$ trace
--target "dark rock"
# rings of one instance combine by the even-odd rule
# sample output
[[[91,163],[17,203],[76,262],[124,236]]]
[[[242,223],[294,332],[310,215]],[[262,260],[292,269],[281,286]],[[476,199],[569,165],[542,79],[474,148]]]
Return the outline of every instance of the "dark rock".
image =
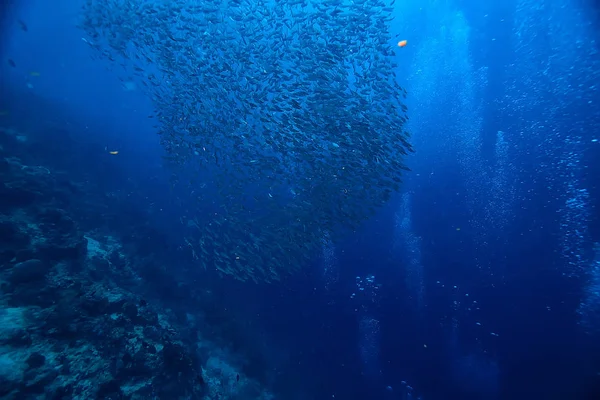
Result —
[[[147,357],[145,351],[139,350],[133,357],[128,353],[123,357],[123,361],[122,368],[119,370],[118,375],[121,378],[126,379],[124,378],[152,376],[153,372],[151,368],[147,364]]]
[[[125,353],[122,358],[122,361],[125,366],[126,366],[132,363],[133,362],[133,358],[130,353]]]
[[[94,256],[90,261],[88,265],[88,272],[91,279],[97,282],[101,281],[106,278],[107,274],[110,273],[110,263],[106,259],[96,256]]]
[[[31,345],[32,341],[31,335],[23,329],[16,329],[0,338],[0,342],[6,345],[18,347],[22,347]]]
[[[143,329],[143,333],[144,337],[151,340],[157,341],[159,340],[161,336],[159,330],[154,326],[145,326]]]
[[[40,193],[23,188],[15,187],[10,187],[5,184],[0,184],[0,208],[4,208],[25,207],[29,206],[42,196]]]
[[[122,311],[124,315],[132,321],[136,321],[135,320],[138,315],[138,309],[136,305],[128,302],[123,305],[123,307]]]
[[[18,262],[33,258],[33,255],[29,255],[28,257],[22,258],[17,257],[20,251],[21,252],[23,248],[28,248],[31,239],[24,233],[20,231],[17,225],[9,221],[0,221],[0,263],[7,263],[16,257]]]
[[[57,307],[54,312],[47,316],[42,334],[48,337],[61,340],[68,341],[75,340],[80,333],[78,329],[79,326],[78,321],[78,317],[76,313],[76,308],[70,309],[63,307]]]
[[[3,398],[18,388],[18,382],[13,380],[8,379],[2,375],[0,375],[0,398]]]
[[[32,259],[15,264],[9,274],[8,281],[14,284],[21,284],[43,280],[50,269],[51,265],[38,259]]]
[[[98,316],[107,313],[110,304],[107,298],[101,297],[97,297],[87,296],[82,299],[81,306],[82,310],[86,312],[89,316]]]
[[[71,373],[70,364],[69,358],[63,353],[61,353],[58,360],[60,364],[60,374],[64,376],[64,375],[68,375]],[[71,346],[68,347],[72,348]]]
[[[30,368],[38,368],[44,365],[45,363],[45,356],[38,352],[35,352],[30,355],[26,361]]]
[[[41,210],[36,219],[41,223],[52,225],[56,229],[62,232],[69,232],[75,228],[75,223],[67,214],[64,210],[55,208],[48,208]]]
[[[35,257],[35,252],[33,249],[29,248],[24,248],[17,251],[14,256],[16,258],[16,262],[22,262],[31,259]],[[28,240],[28,245],[29,243],[29,238]]]
[[[137,320],[137,323],[144,326],[154,326],[158,325],[158,316],[155,312],[151,310],[146,309],[142,311]]]
[[[20,235],[20,233],[17,227],[14,223],[7,221],[2,221],[0,224],[0,242],[5,245],[14,243],[16,238]]]
[[[96,397],[99,400],[104,400],[111,399],[115,400],[124,398],[123,394],[121,390],[119,382],[114,379],[100,385]]]
[[[62,234],[59,232],[49,232],[48,242],[43,245],[38,249],[43,258],[52,261],[61,261],[63,260],[76,261],[84,257],[87,252],[87,240],[82,236],[66,234]]]
[[[127,301],[123,298],[118,298],[114,299],[114,297],[111,302],[109,299],[107,310],[108,313],[118,313],[122,312],[123,307],[126,302]]]
[[[118,251],[112,251],[109,255],[108,259],[113,266],[113,267],[118,269],[121,270],[125,268],[127,264],[127,262],[126,258],[121,255]]]
[[[58,372],[54,370],[47,370],[42,373],[38,373],[34,370],[30,370],[24,374],[24,382],[20,388],[20,398],[32,398],[27,395],[34,394],[39,394],[44,393],[46,387],[54,381],[58,375]]]
[[[183,346],[168,341],[164,346],[162,353],[163,362],[166,369],[175,374],[181,373],[186,374],[193,372],[193,361]]]
[[[71,396],[73,392],[73,388],[69,383],[68,385],[60,387],[54,391],[54,392],[51,396],[51,400],[60,400],[67,399],[71,398]]]
[[[46,284],[46,280],[37,280],[35,281],[31,281],[26,284],[15,285],[11,288],[12,292],[9,299],[9,304],[14,307],[27,306],[37,306],[43,308],[49,308],[57,301],[57,294],[56,289]]]

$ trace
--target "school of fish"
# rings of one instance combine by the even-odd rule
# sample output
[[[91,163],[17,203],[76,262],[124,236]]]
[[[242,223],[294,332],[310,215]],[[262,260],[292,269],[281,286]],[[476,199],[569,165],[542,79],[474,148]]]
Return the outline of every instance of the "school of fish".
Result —
[[[398,45],[390,33],[394,0],[224,0],[85,0],[80,26],[95,57],[110,61],[111,67],[124,81],[135,82],[150,97],[155,108],[154,118],[173,173],[174,190],[180,193],[181,222],[185,232],[184,241],[196,263],[244,281],[273,282],[308,265],[320,251],[323,236],[335,239],[348,234],[376,212],[400,188],[404,157],[412,150],[406,130],[405,90],[398,85],[395,74]]]

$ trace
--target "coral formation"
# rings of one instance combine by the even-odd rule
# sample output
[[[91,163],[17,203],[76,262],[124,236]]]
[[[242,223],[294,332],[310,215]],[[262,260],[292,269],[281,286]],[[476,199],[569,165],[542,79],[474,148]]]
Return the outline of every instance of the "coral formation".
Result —
[[[270,398],[257,381],[246,376],[239,367],[227,360],[227,352],[201,336],[202,326],[186,326],[174,311],[167,309],[158,299],[143,299],[138,268],[119,239],[99,230],[85,230],[90,222],[79,222],[80,215],[72,211],[74,182],[49,166],[31,165],[25,161],[27,149],[35,140],[9,129],[0,129],[0,286],[0,398],[7,399],[248,399]]]

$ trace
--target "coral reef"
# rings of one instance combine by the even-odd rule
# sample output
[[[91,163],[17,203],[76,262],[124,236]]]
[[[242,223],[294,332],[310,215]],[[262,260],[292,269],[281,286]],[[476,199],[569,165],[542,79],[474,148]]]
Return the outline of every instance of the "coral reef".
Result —
[[[258,382],[246,376],[228,353],[202,336],[202,323],[187,325],[158,299],[143,298],[144,285],[135,264],[128,257],[128,252],[117,238],[99,230],[84,230],[69,206],[74,203],[74,190],[79,184],[70,181],[66,175],[49,167],[25,161],[28,147],[33,141],[26,135],[10,129],[0,129],[0,314],[0,399],[18,399],[270,399]]]

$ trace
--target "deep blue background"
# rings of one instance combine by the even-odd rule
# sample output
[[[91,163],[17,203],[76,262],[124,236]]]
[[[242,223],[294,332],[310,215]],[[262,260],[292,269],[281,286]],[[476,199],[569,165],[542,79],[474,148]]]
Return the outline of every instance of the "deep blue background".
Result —
[[[564,202],[563,185],[549,186],[547,178],[559,169],[541,169],[542,162],[560,159],[560,143],[541,155],[539,136],[518,134],[523,122],[543,118],[548,104],[553,104],[552,79],[539,92],[548,99],[517,113],[507,96],[514,66],[529,61],[520,59],[514,41],[515,0],[492,5],[478,1],[432,2],[399,6],[397,31],[410,41],[399,57],[398,80],[410,89],[415,70],[429,67],[417,64],[431,39],[440,29],[435,21],[448,9],[463,13],[469,26],[469,64],[474,72],[486,66],[487,83],[476,96],[481,107],[481,156],[485,169],[494,167],[497,131],[506,131],[517,194],[505,230],[490,232],[490,244],[484,249],[477,246],[479,233],[468,221],[482,219],[486,198],[478,198],[475,212],[468,207],[468,181],[452,148],[438,157],[419,136],[452,138],[452,129],[445,130],[446,107],[427,114],[412,104],[411,119],[421,119],[413,128],[417,152],[409,162],[413,169],[404,189],[412,192],[412,231],[420,238],[426,300],[424,309],[415,310],[403,285],[406,273],[393,249],[395,216],[401,204],[400,194],[359,230],[335,246],[339,281],[325,289],[322,277],[322,261],[317,259],[302,275],[273,286],[251,286],[207,276],[193,268],[181,250],[176,196],[186,195],[169,191],[169,172],[161,165],[162,152],[148,116],[153,106],[139,90],[128,91],[103,60],[92,60],[77,25],[78,1],[50,1],[34,0],[2,8],[3,33],[0,40],[2,90],[1,109],[11,109],[0,124],[24,126],[46,136],[46,145],[30,157],[44,160],[95,182],[100,204],[105,193],[118,193],[119,201],[105,211],[114,218],[113,227],[139,246],[162,250],[176,275],[198,280],[216,294],[222,326],[235,326],[225,336],[235,346],[260,348],[266,371],[254,371],[289,398],[342,399],[402,398],[402,381],[406,381],[425,399],[600,399],[600,343],[581,330],[576,312],[588,276],[564,277],[565,266],[559,248],[564,232],[560,231],[557,211]],[[600,104],[598,89],[582,88],[596,102],[582,108],[577,102],[549,124],[565,131],[576,124],[582,128],[585,145],[579,157],[585,167],[577,183],[589,191],[589,240],[581,250],[591,260],[592,243],[600,240],[600,144],[590,140],[600,137],[596,104]],[[349,296],[356,291],[355,277],[373,273],[382,286],[376,306],[370,307],[370,314],[381,322],[380,377],[365,377],[358,347],[363,339],[358,329],[360,301]],[[597,52],[585,52],[598,67],[598,10],[594,2],[539,1],[543,7],[580,7],[589,25],[586,44]],[[499,366],[497,391],[476,376],[476,368],[461,369],[458,359],[473,353]],[[567,39],[575,28],[565,23],[562,38],[551,37],[548,20],[540,19],[532,29],[540,31],[535,43],[542,56],[553,41]],[[147,276],[148,286],[168,305],[177,305],[179,295],[160,285],[160,276]],[[442,103],[455,101],[455,92],[441,92]],[[458,321],[457,342],[452,341],[452,317]],[[572,64],[576,74],[589,75],[584,65]],[[465,296],[478,302],[479,310],[469,309]],[[17,20],[27,21],[28,32],[20,30]],[[441,42],[451,53],[456,44]],[[110,156],[107,150],[119,150],[119,157]],[[454,71],[448,71],[448,81],[455,80]],[[7,59],[15,60],[16,68],[9,67]],[[461,301],[454,311],[453,301]]]

